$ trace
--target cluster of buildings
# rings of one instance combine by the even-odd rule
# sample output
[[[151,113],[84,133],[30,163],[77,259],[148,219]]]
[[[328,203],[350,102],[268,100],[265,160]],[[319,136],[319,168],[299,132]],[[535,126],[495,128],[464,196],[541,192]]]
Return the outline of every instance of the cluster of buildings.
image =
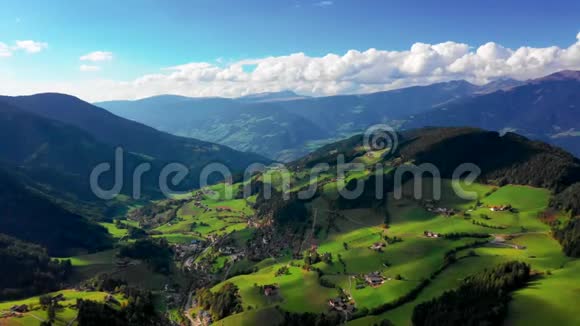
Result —
[[[201,202],[196,200],[194,203],[195,208],[196,207],[204,210],[204,213],[212,211],[213,210],[206,205]]]
[[[177,258],[180,259],[184,258],[188,255],[192,254],[201,250],[204,248],[204,242],[200,240],[193,239],[189,244],[176,244],[173,246],[174,252]]]
[[[234,263],[239,261],[243,259],[246,255],[244,251],[232,246],[223,246],[225,247],[220,247],[218,248],[218,252],[223,256],[227,256],[229,257],[229,261],[230,263]]]
[[[30,311],[30,307],[26,304],[23,304],[19,305],[13,305],[10,309],[8,314],[5,314],[0,317],[8,317],[15,316],[21,314],[26,313]],[[50,299],[51,303],[56,304],[60,302],[65,300],[64,294],[60,293],[53,296]],[[0,324],[4,325],[1,322],[0,323]]]
[[[436,206],[434,201],[428,200],[429,201],[425,201],[424,205],[427,210],[428,211],[437,214],[443,215],[448,217],[456,214],[456,210],[455,210],[451,208],[439,207]]]
[[[434,232],[428,231],[424,231],[424,236],[428,238],[438,238],[442,236],[443,235]]]
[[[24,304],[20,305],[15,305],[10,308],[10,312],[13,313],[25,313],[29,311],[29,309],[28,305]]]
[[[385,278],[379,273],[381,272],[375,271],[377,272],[372,272],[365,275],[364,277],[365,281],[368,285],[373,287],[377,287],[385,283]]]
[[[354,302],[347,297],[345,296],[340,296],[342,297],[338,297],[330,299],[329,299],[328,303],[330,310],[334,310],[338,312],[346,313],[350,313],[354,312],[355,308]]]
[[[247,226],[250,228],[257,228],[255,229],[268,227],[273,225],[273,219],[262,219],[258,218],[255,216],[249,216],[246,218],[247,222]],[[245,215],[242,211],[242,217],[245,217]]]
[[[512,206],[510,205],[502,205],[498,206],[492,206],[488,209],[491,209],[489,210],[495,212],[508,211],[512,209]]]
[[[198,325],[210,325],[214,322],[213,321],[211,314],[208,311],[204,310],[200,310],[198,314],[197,315],[197,319]]]
[[[232,209],[230,207],[222,206],[218,206],[220,207],[216,207],[216,212],[232,212]]]

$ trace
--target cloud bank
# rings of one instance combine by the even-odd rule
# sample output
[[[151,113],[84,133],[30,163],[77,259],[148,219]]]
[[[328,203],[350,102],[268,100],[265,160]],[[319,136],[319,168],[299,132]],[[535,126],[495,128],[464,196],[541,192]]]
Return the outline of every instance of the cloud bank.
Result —
[[[320,57],[309,56],[303,53],[298,53],[282,56],[243,60],[227,64],[203,62],[194,62],[166,68],[154,74],[145,75],[132,81],[92,80],[86,82],[53,84],[52,88],[43,90],[59,91],[76,95],[91,101],[115,99],[134,99],[163,94],[175,94],[197,97],[215,96],[236,97],[253,93],[292,90],[301,94],[321,96],[325,95],[365,93],[451,80],[464,79],[472,83],[481,84],[501,78],[527,79],[540,77],[563,69],[580,70],[580,33],[577,34],[575,42],[567,47],[554,46],[539,48],[525,46],[513,49],[491,42],[476,47],[451,41],[437,44],[415,43],[406,51],[396,51],[370,49],[363,51],[351,50],[343,54],[330,53]],[[83,57],[90,61],[108,57],[99,51]],[[27,85],[28,90],[37,88]]]

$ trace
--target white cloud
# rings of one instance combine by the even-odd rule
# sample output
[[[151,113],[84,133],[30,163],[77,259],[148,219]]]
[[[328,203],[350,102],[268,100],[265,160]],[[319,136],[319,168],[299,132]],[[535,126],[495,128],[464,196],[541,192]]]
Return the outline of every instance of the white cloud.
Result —
[[[325,7],[332,6],[334,3],[335,2],[328,0],[324,0],[326,1],[319,1],[313,4],[316,6],[323,7]]]
[[[82,72],[94,72],[102,70],[100,66],[90,65],[86,65],[82,64],[84,65],[80,65],[79,70]]]
[[[31,40],[18,40],[20,41],[16,41],[16,44],[15,49],[18,49],[23,50],[28,53],[37,53],[48,47],[48,44],[43,42],[39,42]]]
[[[351,50],[343,54],[330,53],[318,58],[299,53],[282,56],[243,60],[225,63],[196,62],[165,68],[156,73],[145,75],[131,81],[93,80],[74,83],[63,82],[32,86],[28,83],[19,87],[13,84],[8,86],[0,82],[0,93],[10,93],[3,89],[9,87],[23,91],[57,91],[76,95],[91,101],[115,99],[134,99],[163,94],[177,94],[196,97],[211,96],[236,97],[252,93],[292,90],[302,94],[327,95],[354,93],[365,93],[452,80],[463,79],[479,85],[500,78],[513,78],[521,80],[543,76],[564,69],[580,70],[580,36],[570,46],[535,48],[526,46],[512,49],[493,42],[475,46],[451,41],[437,44],[415,43],[408,50],[396,51],[369,49],[365,51]],[[249,66],[254,69],[243,69]]]
[[[0,57],[8,57],[12,56],[12,50],[9,46],[4,43],[0,42]]]
[[[113,59],[113,55],[112,52],[104,51],[96,51],[89,53],[80,57],[80,60],[83,61],[99,62],[100,61],[109,61]]]
[[[43,42],[39,42],[31,40],[18,40],[13,45],[9,45],[0,41],[0,57],[8,57],[12,56],[15,52],[22,51],[29,53],[36,53],[40,52],[48,47],[48,44]]]

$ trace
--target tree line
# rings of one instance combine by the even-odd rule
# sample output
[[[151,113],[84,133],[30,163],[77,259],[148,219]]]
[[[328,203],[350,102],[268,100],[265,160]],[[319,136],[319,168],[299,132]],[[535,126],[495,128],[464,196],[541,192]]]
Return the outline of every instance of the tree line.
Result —
[[[487,269],[465,279],[458,289],[446,292],[439,297],[416,306],[413,312],[412,319],[413,325],[422,326],[453,325],[501,325],[507,313],[508,305],[511,298],[510,293],[526,285],[530,278],[530,265],[521,262],[514,261],[502,264],[491,269]]]
[[[0,234],[0,268],[2,271],[2,277],[0,277],[0,299],[5,300],[16,299],[53,291],[59,290],[70,275],[72,271],[72,266],[70,260],[59,260],[51,259],[44,248],[40,246],[22,241],[6,235]]]

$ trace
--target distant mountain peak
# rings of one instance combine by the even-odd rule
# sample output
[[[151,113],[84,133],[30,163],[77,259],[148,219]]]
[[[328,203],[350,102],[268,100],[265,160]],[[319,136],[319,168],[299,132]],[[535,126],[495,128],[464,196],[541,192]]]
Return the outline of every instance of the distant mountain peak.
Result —
[[[571,80],[580,81],[580,71],[574,70],[564,70],[549,75],[544,77],[539,78],[532,81],[538,82],[545,81],[560,81]]]
[[[479,87],[478,94],[483,94],[490,93],[501,90],[507,90],[525,84],[525,82],[510,78],[500,78],[490,81],[490,82]]]
[[[258,102],[275,101],[281,101],[299,99],[307,97],[308,96],[303,96],[296,93],[290,90],[282,90],[284,91],[272,92],[267,92],[251,94],[246,95],[238,98],[238,100]]]
[[[254,93],[242,96],[239,98],[248,98],[274,96],[300,96],[294,92],[290,90],[281,90],[283,91],[272,92],[268,92]]]

